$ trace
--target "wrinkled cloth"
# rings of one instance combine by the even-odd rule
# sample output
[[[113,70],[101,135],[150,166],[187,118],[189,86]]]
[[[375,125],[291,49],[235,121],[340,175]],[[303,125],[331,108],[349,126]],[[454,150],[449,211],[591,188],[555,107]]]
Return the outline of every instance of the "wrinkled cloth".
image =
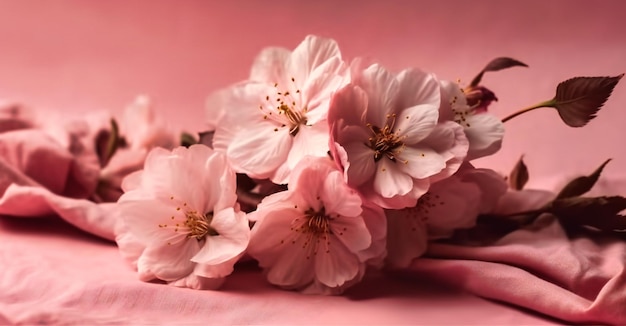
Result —
[[[420,325],[449,324],[500,325],[513,324],[536,325],[556,325],[560,323],[536,315],[463,293],[458,290],[436,283],[427,278],[405,277],[398,275],[369,274],[363,282],[350,289],[342,296],[324,296],[308,295],[277,289],[266,282],[260,269],[248,263],[236,266],[234,274],[228,277],[220,291],[198,291],[139,281],[136,272],[125,263],[115,244],[79,231],[58,219],[44,218],[21,219],[0,217],[0,324],[36,325],[98,325],[107,324],[130,325],[216,325],[283,324],[289,325],[350,324],[376,325],[401,324]]]
[[[582,323],[626,324],[626,243],[618,240],[581,238],[570,240],[555,219],[548,226],[539,230],[518,230],[504,237],[493,245],[484,247],[469,247],[445,244],[433,244],[428,248],[427,258],[418,259],[409,267],[409,271],[425,277],[432,277],[482,297],[504,302],[526,308],[569,322]]]

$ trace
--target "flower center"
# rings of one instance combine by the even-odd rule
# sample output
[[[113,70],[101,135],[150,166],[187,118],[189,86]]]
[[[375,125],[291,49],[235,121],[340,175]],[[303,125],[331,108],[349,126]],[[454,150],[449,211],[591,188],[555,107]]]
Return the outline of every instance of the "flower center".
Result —
[[[307,108],[305,107],[299,109],[297,103],[302,103],[302,97],[300,89],[298,89],[293,76],[291,79],[293,85],[288,85],[287,90],[281,90],[276,82],[274,86],[276,93],[272,95],[267,95],[265,99],[267,102],[264,106],[262,103],[259,107],[264,114],[263,119],[270,119],[281,126],[276,128],[273,130],[276,132],[281,128],[288,127],[289,133],[291,136],[295,136],[299,131],[301,125],[307,125],[307,120],[306,116]],[[295,89],[295,91],[290,91]]]
[[[404,144],[400,136],[393,130],[396,118],[396,114],[387,114],[387,120],[383,128],[368,123],[366,126],[370,129],[373,134],[373,136],[369,138],[369,146],[374,152],[374,160],[378,161],[385,156],[393,162],[397,162],[397,156]]]
[[[332,233],[330,227],[330,222],[331,218],[326,215],[324,206],[319,211],[315,211],[310,207],[305,213],[305,217],[307,220],[303,226],[306,232],[312,233],[316,235]]]
[[[196,211],[192,210],[190,211],[186,211],[185,214],[186,219],[184,224],[189,230],[186,238],[195,238],[198,240],[204,239],[206,235],[218,235],[217,231],[210,226],[214,214],[210,213],[201,214]]]

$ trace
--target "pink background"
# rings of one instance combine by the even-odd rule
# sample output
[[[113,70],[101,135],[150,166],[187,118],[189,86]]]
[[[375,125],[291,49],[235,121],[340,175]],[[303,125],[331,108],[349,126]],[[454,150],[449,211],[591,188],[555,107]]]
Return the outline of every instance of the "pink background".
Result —
[[[62,110],[75,115],[92,110],[111,110],[118,113],[139,93],[151,95],[160,110],[177,126],[193,131],[203,129],[203,103],[210,92],[246,77],[254,56],[265,46],[275,45],[293,48],[308,34],[318,34],[337,39],[346,59],[369,55],[395,71],[412,65],[435,73],[442,78],[469,81],[492,57],[512,56],[531,65],[530,69],[517,68],[485,76],[484,83],[496,92],[501,101],[492,106],[492,112],[503,117],[520,108],[552,97],[558,82],[577,75],[616,75],[626,71],[626,1],[500,1],[496,0],[466,1],[173,1],[70,1],[0,1],[0,98],[20,100],[42,110]],[[116,247],[55,221],[24,221],[1,219],[3,250],[11,256],[0,256],[0,266],[26,266],[7,270],[6,279],[21,281],[7,286],[17,294],[30,296],[13,309],[27,314],[26,305],[46,299],[59,305],[32,305],[48,311],[30,321],[51,318],[69,302],[80,316],[86,311],[108,311],[113,319],[126,316],[127,303],[136,309],[127,318],[146,317],[151,321],[177,317],[183,301],[194,312],[211,311],[221,323],[267,322],[271,323],[348,321],[364,323],[393,323],[420,321],[429,323],[534,324],[555,322],[453,290],[373,278],[363,283],[355,298],[327,298],[303,297],[293,293],[273,290],[258,272],[244,270],[234,275],[222,295],[210,298],[188,291],[174,289],[181,297],[163,295],[165,287],[136,281],[136,274],[122,262]],[[535,184],[548,184],[553,180],[591,170],[609,156],[616,159],[606,170],[607,179],[625,178],[626,153],[623,143],[626,138],[626,80],[621,83],[597,119],[581,130],[564,127],[555,112],[538,111],[508,123],[503,152],[478,163],[507,172],[521,154],[525,154]],[[264,309],[265,300],[249,300],[258,293],[271,300],[274,310]],[[299,302],[317,303],[305,316]],[[274,315],[258,316],[258,311],[274,311]],[[185,321],[192,321],[194,314],[184,314]],[[126,292],[125,300],[114,300]],[[94,272],[93,266],[107,266]],[[29,280],[21,277],[33,272]]]
[[[152,96],[158,108],[170,117],[173,125],[195,132],[203,129],[203,102],[211,91],[246,78],[253,58],[263,47],[272,45],[293,48],[309,33],[336,38],[346,59],[369,55],[395,71],[412,65],[435,73],[441,78],[462,80],[467,84],[489,59],[499,56],[514,57],[530,65],[530,69],[518,68],[486,75],[483,82],[495,91],[500,99],[491,110],[502,117],[520,108],[552,97],[558,82],[577,75],[616,75],[626,71],[626,1],[608,1],[504,1],[492,0],[470,1],[208,1],[71,1],[3,1],[0,6],[0,97],[22,101],[35,107],[78,113],[99,108],[118,112],[140,92]],[[616,158],[606,171],[606,176],[625,177],[626,152],[622,143],[626,138],[626,87],[622,81],[598,118],[584,129],[572,129],[563,125],[554,111],[545,109],[508,123],[503,152],[478,163],[507,172],[521,154],[525,154],[532,173],[531,183],[590,171],[607,157]]]

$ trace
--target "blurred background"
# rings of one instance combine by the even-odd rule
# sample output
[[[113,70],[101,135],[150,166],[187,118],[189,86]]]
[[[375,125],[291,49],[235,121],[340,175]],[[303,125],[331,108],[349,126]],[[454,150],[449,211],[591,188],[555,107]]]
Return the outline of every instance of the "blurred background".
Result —
[[[482,0],[466,1],[340,1],[334,0],[298,1],[294,0],[256,1],[147,0],[103,1],[96,0],[18,1],[0,0],[0,98],[20,101],[40,110],[63,110],[70,116],[93,110],[109,110],[117,114],[140,93],[150,95],[158,110],[167,116],[172,125],[193,132],[203,130],[204,101],[212,91],[246,78],[253,58],[265,46],[295,47],[307,34],[316,34],[337,39],[345,59],[361,56],[372,57],[394,71],[413,66],[436,74],[443,79],[458,79],[467,84],[488,61],[499,56],[509,56],[527,63],[531,68],[517,68],[486,74],[482,82],[494,91],[500,100],[490,110],[501,118],[521,108],[553,97],[558,82],[576,76],[616,75],[626,71],[626,1],[535,0],[517,1]],[[523,153],[531,173],[531,184],[550,182],[592,170],[608,157],[615,159],[606,169],[605,178],[626,178],[626,80],[623,80],[596,119],[583,129],[567,128],[552,109],[542,109],[508,122],[503,150],[494,156],[476,162],[506,173]]]

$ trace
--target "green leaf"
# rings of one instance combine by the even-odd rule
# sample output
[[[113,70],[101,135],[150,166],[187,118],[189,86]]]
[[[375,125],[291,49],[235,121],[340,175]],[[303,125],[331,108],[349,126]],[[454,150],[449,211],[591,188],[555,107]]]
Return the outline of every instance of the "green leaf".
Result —
[[[596,117],[596,114],[605,103],[615,87],[624,74],[613,77],[575,77],[567,80],[561,83],[557,86],[556,94],[553,100],[552,107],[556,108],[560,116],[565,123],[572,127],[581,127],[587,124],[591,120]]]
[[[626,209],[626,198],[619,196],[613,196],[609,197],[595,197],[591,198],[583,197],[574,197],[557,199],[548,207],[547,212],[554,214],[565,226],[591,226],[603,231],[626,231],[626,216],[619,214]]]
[[[510,188],[517,190],[522,190],[528,181],[529,179],[529,173],[528,169],[523,160],[523,156],[521,156],[513,169],[510,173],[508,179]]]
[[[488,63],[478,75],[474,78],[470,84],[470,86],[477,86],[480,82],[485,72],[493,71],[497,71],[516,66],[529,67],[526,64],[515,59],[510,58],[506,57],[501,57],[494,59]]]
[[[194,136],[189,133],[185,132],[182,132],[180,138],[180,145],[186,147],[190,147],[190,146],[198,143],[198,142],[194,137]]]
[[[559,193],[556,198],[557,199],[573,197],[579,196],[584,194],[590,190],[595,184],[599,180],[600,175],[605,167],[612,159],[608,159],[603,163],[591,174],[587,176],[581,176],[576,178],[568,183]]]

